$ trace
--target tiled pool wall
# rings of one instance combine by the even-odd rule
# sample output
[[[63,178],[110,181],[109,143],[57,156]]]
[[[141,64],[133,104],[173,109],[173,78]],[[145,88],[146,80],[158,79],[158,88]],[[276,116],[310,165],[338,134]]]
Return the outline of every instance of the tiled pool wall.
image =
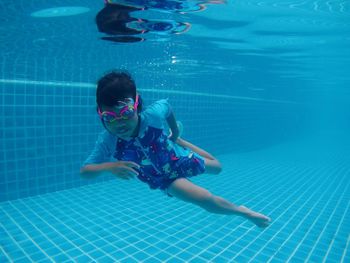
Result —
[[[1,118],[0,141],[0,170],[1,174],[0,189],[0,201],[10,200],[65,189],[112,179],[112,176],[101,176],[93,180],[82,180],[79,175],[79,168],[94,146],[98,133],[104,129],[100,124],[95,110],[95,87],[93,83],[72,83],[21,81],[4,81],[0,83],[0,95],[1,101],[0,114]],[[174,109],[177,119],[182,121],[184,125],[183,137],[207,150],[216,156],[228,152],[237,152],[257,149],[289,139],[298,135],[302,130],[305,117],[302,110],[303,105],[280,101],[258,100],[249,98],[226,96],[212,96],[208,94],[167,91],[140,89],[139,91],[143,98],[145,106],[155,100],[168,97]]]

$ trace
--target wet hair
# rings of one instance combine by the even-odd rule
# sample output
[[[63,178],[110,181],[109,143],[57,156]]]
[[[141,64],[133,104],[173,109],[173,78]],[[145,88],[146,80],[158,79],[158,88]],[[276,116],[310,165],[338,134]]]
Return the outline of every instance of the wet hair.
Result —
[[[115,70],[106,74],[98,80],[96,94],[96,99],[97,107],[101,108],[102,105],[112,107],[116,105],[118,101],[122,101],[126,98],[132,98],[136,101],[136,86],[134,81],[130,73],[126,71],[122,70]],[[137,111],[138,113],[142,111],[142,100],[139,94],[139,103]]]

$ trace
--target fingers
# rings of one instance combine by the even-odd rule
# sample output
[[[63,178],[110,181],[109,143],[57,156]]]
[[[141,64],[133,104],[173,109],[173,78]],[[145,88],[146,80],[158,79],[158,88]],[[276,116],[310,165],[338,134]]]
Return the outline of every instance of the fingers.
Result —
[[[129,161],[123,161],[123,165],[124,164],[129,167],[134,168],[140,169],[140,165],[137,164],[137,163]]]
[[[132,168],[125,166],[124,168],[128,174],[133,175],[131,176],[138,175],[138,172]]]
[[[118,165],[114,168],[112,173],[113,173],[120,178],[124,180],[127,180],[132,179],[139,174],[137,170],[135,169],[140,169],[140,165],[137,164],[137,163],[129,161],[117,161]]]
[[[124,169],[126,169],[132,176],[136,175],[137,177],[138,173],[136,170],[134,170],[136,169],[140,169],[140,165],[136,164],[138,163],[132,162],[124,162]],[[136,168],[134,169],[133,168],[134,168]]]

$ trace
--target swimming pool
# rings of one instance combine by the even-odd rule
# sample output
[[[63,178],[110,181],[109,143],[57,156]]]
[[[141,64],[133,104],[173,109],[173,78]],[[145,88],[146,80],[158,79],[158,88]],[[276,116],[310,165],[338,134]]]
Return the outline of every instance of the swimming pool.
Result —
[[[130,15],[142,21],[137,28],[148,26],[149,31],[125,36],[118,31],[117,39],[102,40],[106,35],[98,31],[94,22],[96,14],[103,6],[102,1],[21,1],[1,3],[0,66],[1,121],[0,152],[0,262],[307,262],[348,262],[350,257],[349,192],[349,116],[349,78],[346,73],[350,53],[348,48],[350,39],[349,3],[345,1],[319,2],[234,1],[205,4],[206,10],[196,10],[195,1],[181,10],[152,7],[147,10],[133,11]],[[274,221],[264,231],[237,217],[211,214],[193,205],[169,198],[136,180],[121,181],[108,174],[91,181],[80,179],[79,169],[95,143],[97,134],[102,130],[95,109],[95,82],[105,72],[114,68],[124,68],[132,72],[146,105],[158,99],[169,98],[177,117],[184,125],[184,137],[214,154],[223,163],[223,172],[218,175],[200,175],[192,181],[237,204],[242,204],[269,215]],[[190,25],[182,33],[183,25]]]

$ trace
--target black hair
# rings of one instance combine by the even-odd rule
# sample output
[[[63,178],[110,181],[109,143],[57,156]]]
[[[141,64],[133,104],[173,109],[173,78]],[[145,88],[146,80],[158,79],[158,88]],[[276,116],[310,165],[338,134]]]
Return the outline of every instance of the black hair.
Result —
[[[132,98],[136,101],[136,86],[134,81],[130,73],[126,71],[122,70],[115,70],[106,74],[98,80],[96,94],[96,99],[97,107],[101,108],[102,105],[112,107],[116,105],[118,101],[122,101],[126,98]],[[142,100],[139,94],[139,105],[137,111],[139,114],[142,110]]]

